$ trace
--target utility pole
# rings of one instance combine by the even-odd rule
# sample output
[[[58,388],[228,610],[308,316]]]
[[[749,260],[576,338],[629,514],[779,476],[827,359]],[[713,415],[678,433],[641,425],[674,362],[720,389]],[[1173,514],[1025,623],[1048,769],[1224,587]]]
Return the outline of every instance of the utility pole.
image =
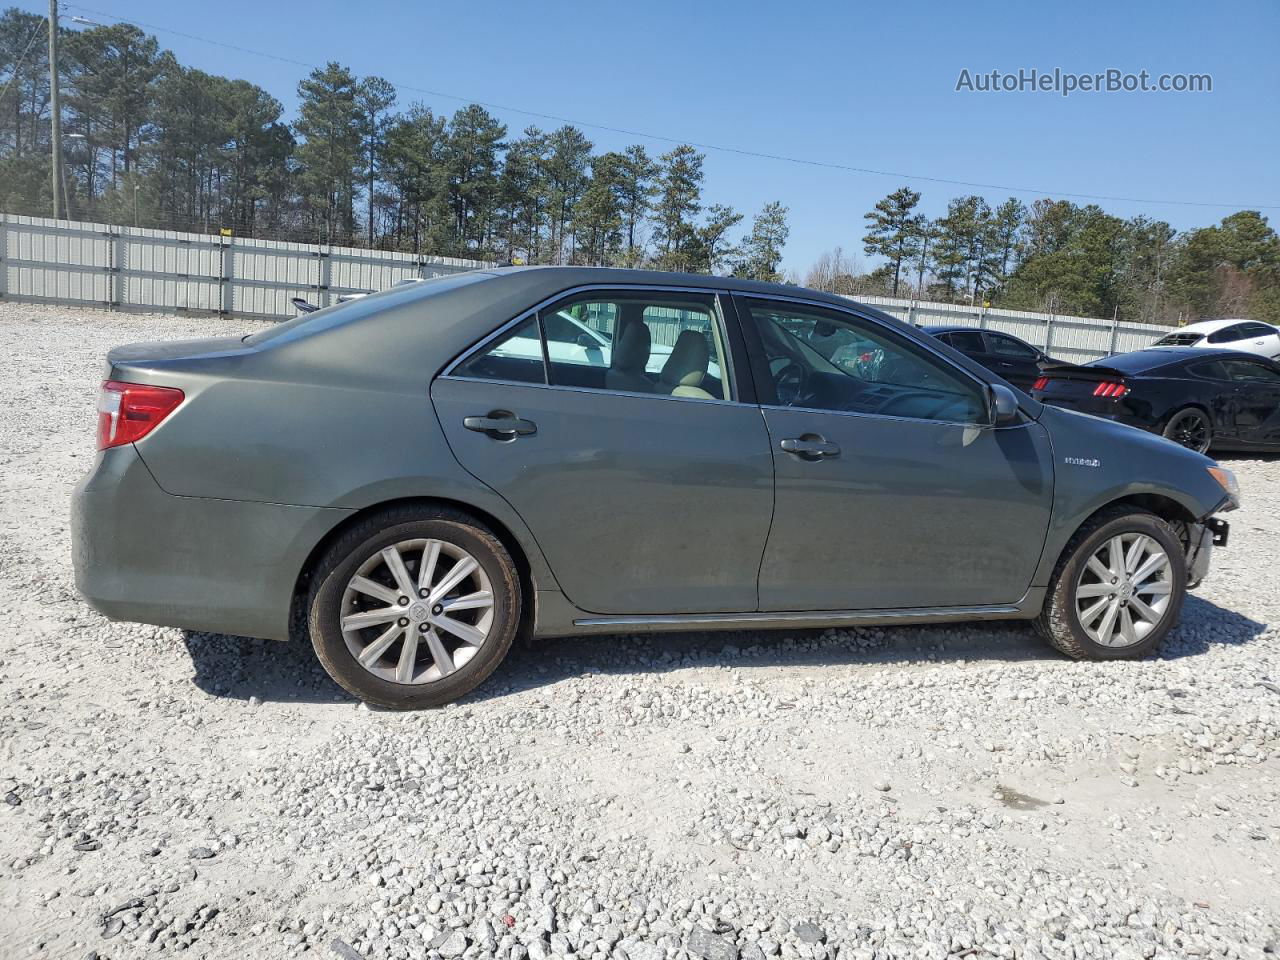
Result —
[[[62,161],[61,138],[61,116],[59,92],[58,47],[58,0],[50,0],[48,20],[49,29],[48,44],[48,54],[50,74],[51,132],[51,174],[53,201],[53,214],[55,219],[61,219],[63,215],[62,202]]]

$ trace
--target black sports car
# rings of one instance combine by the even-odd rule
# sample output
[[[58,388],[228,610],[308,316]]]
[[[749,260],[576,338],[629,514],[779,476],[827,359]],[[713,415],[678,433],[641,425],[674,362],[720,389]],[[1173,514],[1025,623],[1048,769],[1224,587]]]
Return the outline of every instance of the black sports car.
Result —
[[[1039,349],[1007,333],[961,326],[922,326],[922,331],[936,337],[1021,389],[1029,391],[1040,374],[1040,365],[1056,362]]]
[[[1280,363],[1241,352],[1162,347],[1108,357],[1085,365],[1049,364],[1033,385],[1032,396],[1044,402],[1122,422],[1156,432],[1194,450],[1280,450]]]

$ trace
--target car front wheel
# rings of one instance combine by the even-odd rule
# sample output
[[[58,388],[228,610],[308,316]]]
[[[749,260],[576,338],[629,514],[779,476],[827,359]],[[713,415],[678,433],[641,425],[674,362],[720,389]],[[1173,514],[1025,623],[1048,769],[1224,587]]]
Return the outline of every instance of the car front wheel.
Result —
[[[1087,523],[1069,542],[1056,568],[1044,607],[1036,623],[1040,632],[1060,651],[1076,659],[1112,659],[1142,656],[1155,648],[1178,621],[1186,589],[1185,559],[1180,541],[1166,522],[1153,514],[1130,508],[1118,508],[1103,512]]]
[[[443,705],[465,695],[486,679],[506,655],[520,622],[521,590],[519,577],[511,557],[493,533],[464,513],[443,509],[400,508],[371,515],[342,533],[325,552],[313,577],[309,606],[309,629],[317,657],[335,682],[362,700],[397,709],[416,709]]]

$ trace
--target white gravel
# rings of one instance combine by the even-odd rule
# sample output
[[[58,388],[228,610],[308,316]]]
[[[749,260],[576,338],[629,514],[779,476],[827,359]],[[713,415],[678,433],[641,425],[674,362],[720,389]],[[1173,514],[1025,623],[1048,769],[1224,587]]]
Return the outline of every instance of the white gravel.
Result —
[[[1063,660],[1020,625],[562,640],[521,647],[479,693],[462,705],[408,716],[359,708],[321,673],[308,648],[104,621],[75,596],[69,559],[67,497],[93,457],[94,405],[104,351],[124,341],[246,332],[247,322],[125,315],[0,303],[0,347],[6,391],[0,419],[0,957],[126,958],[184,951],[192,957],[481,958],[899,958],[1261,958],[1280,951],[1280,661],[1277,656],[1280,460],[1233,460],[1246,499],[1209,581],[1189,600],[1181,626],[1157,659],[1090,665]]]

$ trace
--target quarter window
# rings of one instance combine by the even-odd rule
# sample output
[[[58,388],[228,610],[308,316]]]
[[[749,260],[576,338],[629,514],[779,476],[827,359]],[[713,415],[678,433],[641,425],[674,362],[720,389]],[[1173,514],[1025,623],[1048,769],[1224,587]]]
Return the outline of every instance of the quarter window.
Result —
[[[747,300],[748,309],[759,333],[778,405],[917,419],[979,424],[988,418],[984,387],[921,347],[861,319],[843,313],[780,303]]]
[[[1275,383],[1280,383],[1280,374],[1262,364],[1243,360],[1227,359],[1220,362],[1225,370],[1228,378],[1234,381],[1254,380]]]
[[[531,317],[514,329],[466,359],[453,371],[455,375],[480,379],[546,384],[542,346],[538,331],[537,318]]]

